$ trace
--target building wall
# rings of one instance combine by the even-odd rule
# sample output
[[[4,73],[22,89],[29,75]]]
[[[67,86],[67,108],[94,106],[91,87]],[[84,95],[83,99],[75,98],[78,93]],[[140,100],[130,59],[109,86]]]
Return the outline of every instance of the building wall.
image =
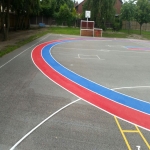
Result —
[[[80,3],[80,4],[76,6],[76,10],[78,14],[82,14],[83,8],[83,6],[86,1],[87,0],[84,0],[84,1]]]
[[[122,1],[118,0],[116,0],[116,3],[114,7],[116,10],[116,14],[120,14],[122,5]]]

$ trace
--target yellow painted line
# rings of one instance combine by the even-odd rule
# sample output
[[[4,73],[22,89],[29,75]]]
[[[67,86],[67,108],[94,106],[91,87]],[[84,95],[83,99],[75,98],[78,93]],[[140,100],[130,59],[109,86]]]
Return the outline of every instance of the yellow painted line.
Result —
[[[124,139],[126,144],[128,148],[128,150],[132,150],[125,135],[123,132],[123,131],[116,117],[114,115],[114,118],[116,122],[116,124],[117,124],[120,131],[123,137],[123,139]]]
[[[140,131],[134,130],[122,130],[125,134],[125,132],[130,133],[138,133]]]
[[[144,137],[142,133],[137,126],[135,126],[139,133],[142,138],[149,149],[150,150],[150,145],[147,141],[145,137]]]

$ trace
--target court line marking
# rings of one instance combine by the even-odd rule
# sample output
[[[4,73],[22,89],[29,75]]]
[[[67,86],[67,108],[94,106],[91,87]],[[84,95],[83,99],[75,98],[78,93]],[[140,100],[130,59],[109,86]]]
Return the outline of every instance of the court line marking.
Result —
[[[89,50],[93,51],[97,51],[110,52],[118,52],[131,53],[150,53],[149,51],[140,51],[142,52],[138,51],[134,51],[124,50],[107,50],[99,49],[101,50],[97,49],[88,49],[74,48],[69,48],[59,47],[60,46],[54,48],[68,49],[81,50],[89,51],[87,50],[91,51]]]
[[[142,133],[137,126],[135,126],[140,135],[149,149],[150,149],[150,146],[146,139],[143,135]]]
[[[59,44],[66,43],[64,41],[62,42],[62,41],[58,41],[62,43],[56,43],[50,48],[49,52],[51,56],[60,66],[64,67],[65,69],[69,70],[71,72],[83,78],[86,79],[91,82],[97,84],[97,85],[100,85],[97,83],[84,77],[83,77],[80,75],[70,70],[58,62],[57,62],[57,60],[52,56],[51,51],[52,48],[53,48]],[[134,98],[134,97],[121,93],[123,95],[130,97],[130,98]],[[141,101],[149,104],[150,103],[140,99],[137,100]],[[42,57],[46,63],[47,64],[50,66],[45,60],[42,55]],[[102,87],[105,87],[106,89],[109,89],[109,88],[106,87],[105,86],[101,85]],[[120,93],[120,92],[116,91],[116,93]],[[61,76],[62,74],[59,73]],[[113,91],[113,89],[110,89],[111,90]],[[55,71],[57,70],[54,69]],[[137,99],[136,97],[135,99]],[[38,68],[40,68],[38,67]],[[86,89],[88,89],[86,88]],[[48,44],[49,45],[49,44]],[[45,46],[46,47],[46,46]],[[79,55],[79,54],[78,54]],[[78,57],[79,57],[79,56]],[[33,59],[32,59],[33,60]],[[33,62],[34,62],[34,61]],[[37,65],[36,65],[37,66]],[[65,76],[64,76],[65,77]],[[82,87],[83,87],[83,86]],[[85,88],[85,87],[84,87]],[[91,91],[91,90],[90,90]],[[94,92],[95,93],[95,92]],[[141,112],[141,111],[140,112]]]
[[[115,115],[114,118],[119,129],[126,144],[128,148],[128,150],[132,150],[130,146],[126,137],[123,132],[118,120],[117,121],[117,117]]]
[[[71,105],[81,100],[81,98],[78,99],[64,106],[52,114],[40,123],[31,130],[17,142],[14,146],[10,148],[10,150],[14,150],[19,144],[31,134],[38,128],[42,125],[47,121],[57,114]]]
[[[96,56],[101,60],[101,59],[97,54]]]
[[[85,51],[90,50],[95,50],[96,51],[100,49],[90,49],[78,48],[68,48],[57,46],[55,48],[67,49],[71,50],[69,49],[76,50],[87,50]]]
[[[106,40],[108,39],[104,40],[103,39],[101,40],[95,40],[94,38],[94,41],[95,41],[100,42],[98,41],[103,42],[107,41],[105,42],[110,41],[114,41],[112,40]],[[93,41],[93,40],[88,40],[88,39],[84,41]]]
[[[128,133],[138,133],[138,131],[136,130],[122,130],[125,134],[125,132]]]
[[[69,92],[78,97],[79,97],[79,96],[73,93],[62,86],[58,84],[58,83],[53,80],[40,69],[36,64],[33,59],[32,55],[31,53],[31,57],[33,62],[38,69],[47,77],[56,84],[64,89]],[[93,104],[87,101],[85,101],[83,98],[84,101],[96,107],[99,109],[104,110],[102,111],[109,113],[107,114],[114,115],[110,113],[101,108],[100,108]],[[118,117],[120,119],[130,123],[133,124],[133,123],[122,118]],[[52,49],[55,45],[56,47],[57,43],[55,44],[50,48]],[[141,126],[140,127],[147,130],[148,130],[148,129]],[[56,42],[56,40],[54,41],[50,41],[52,42]],[[47,44],[48,45],[49,45],[48,41]],[[62,40],[61,42],[63,43]],[[41,45],[43,44],[38,44]],[[67,39],[66,38],[66,40],[67,40]],[[38,47],[38,46],[37,45],[37,47]],[[33,54],[33,51],[32,52]],[[53,57],[53,59],[54,59],[54,58]],[[60,65],[61,65],[61,64],[60,63]],[[66,67],[66,69],[67,69],[67,68]],[[72,72],[72,71],[71,70],[71,72]],[[89,79],[89,81],[90,81],[90,80]],[[144,100],[144,102],[145,102],[145,101]]]
[[[100,59],[101,60],[99,56],[97,55],[90,55],[78,54],[78,57],[76,58],[83,59]]]
[[[110,52],[110,50],[102,49],[96,51],[106,52]]]
[[[117,117],[123,120],[132,124],[133,124],[133,123],[123,119],[119,117]],[[58,44],[58,43],[55,43],[51,48],[51,49]],[[90,104],[96,107],[96,105],[93,105],[93,104],[89,102]],[[68,70],[69,69],[63,66],[65,68]],[[51,57],[54,57],[52,55],[51,55],[50,53]],[[143,101],[143,102],[148,103],[148,102]],[[143,128],[147,130],[147,129],[141,126]],[[44,61],[49,65],[45,60]],[[60,64],[62,66],[59,62],[56,63]],[[104,109],[101,110],[106,111]],[[52,78],[47,77],[50,79]],[[110,112],[105,111],[108,113]],[[52,59],[56,60],[54,58]],[[61,42],[63,43],[62,40]],[[33,62],[35,63],[34,60]],[[90,81],[89,78],[88,80]],[[93,80],[92,82],[94,83]],[[110,114],[112,115],[111,112]],[[39,70],[41,70],[40,68]],[[123,93],[122,95],[124,95]],[[78,96],[77,94],[76,96]],[[128,97],[130,97],[129,95]],[[140,101],[142,101],[141,99]],[[98,106],[97,108],[99,108]],[[61,43],[59,43],[59,44],[60,44]],[[49,44],[48,43],[48,45],[49,45]],[[33,58],[32,59],[33,61]],[[37,66],[37,65],[36,64],[36,66]],[[38,66],[38,68],[39,68],[39,67]],[[71,72],[72,72],[72,71],[71,70]],[[44,73],[43,72],[43,74],[44,74]],[[60,73],[59,72],[59,74],[60,74]],[[75,74],[76,74],[76,73],[75,72]],[[47,76],[47,75],[46,74],[46,76]],[[80,75],[79,74],[79,76],[80,76]],[[84,78],[84,77],[83,76],[83,78]],[[55,83],[56,83],[56,82],[55,81]],[[96,82],[96,84],[97,84],[97,83]],[[59,85],[59,84],[58,83],[58,85]],[[65,89],[65,88],[64,87],[64,89]],[[68,91],[68,90],[67,89],[67,91]],[[72,92],[71,91],[71,93],[72,93]]]
[[[27,51],[28,49],[35,45],[35,44],[25,50],[22,52],[20,54],[16,55],[16,56],[3,65],[4,65],[0,66],[1,69],[4,66],[11,61],[23,53],[23,52]],[[66,105],[67,107],[70,106],[72,104],[82,99],[81,98],[73,102],[72,102],[67,105]],[[20,143],[18,143],[19,141],[9,150],[12,150]],[[39,42],[36,43],[36,44],[43,40],[43,39],[47,38],[48,36],[39,41]],[[51,115],[51,117],[54,116],[56,114],[56,112],[54,114]],[[62,108],[60,110],[61,111],[62,109],[65,109],[66,107]],[[32,132],[30,134],[33,132],[33,130],[31,130]],[[22,140],[20,140],[22,142]],[[26,138],[27,136],[26,137],[24,136]],[[70,105],[69,105],[70,104]],[[58,113],[58,112],[57,112]],[[46,120],[47,121],[47,120]],[[40,123],[41,124],[41,123]],[[35,129],[36,130],[36,129]],[[27,134],[26,134],[27,135]],[[28,135],[29,136],[29,135]],[[18,144],[17,143],[18,143]],[[17,144],[17,145],[16,145]],[[15,145],[16,145],[16,146]],[[15,147],[14,147],[15,146]],[[14,147],[14,148],[13,147]]]
[[[149,150],[150,148],[150,144],[149,144],[144,136],[140,130],[137,125],[134,125],[136,129],[137,130],[124,130],[122,129],[118,120],[116,116],[114,116],[116,122],[121,133],[129,150],[131,150],[129,148],[131,148],[124,133],[139,133],[141,137],[145,143],[148,148]],[[112,90],[126,89],[139,88],[150,88],[150,86],[137,86],[133,87],[127,87],[113,88]]]
[[[140,134],[141,137],[144,142],[148,148],[149,150],[150,148],[150,146],[148,142],[138,127],[139,126],[134,125],[136,129],[137,130],[123,130],[116,116],[114,116],[114,118],[119,129],[123,137],[123,139],[124,139],[127,146],[129,150],[131,150],[131,148],[126,136],[125,133],[136,133]]]
[[[110,52],[118,52],[131,53],[150,53],[150,52],[146,51],[140,51],[142,52],[138,51],[134,51],[130,50],[132,51],[126,50],[127,51],[123,50],[122,51],[120,50],[113,50]]]
[[[114,88],[111,90],[117,90],[126,89],[130,89],[143,88],[150,88],[150,86],[135,86],[131,87],[124,87]]]
[[[33,58],[32,57],[32,59],[33,59]],[[70,91],[70,93],[71,93],[71,92]],[[123,119],[122,118],[122,120],[123,120]]]
[[[2,65],[1,64],[0,69],[12,61],[19,56],[25,52],[29,49],[31,48],[43,40],[49,37],[51,35],[49,35],[43,38],[39,41],[34,44],[23,51],[12,58],[8,61]]]

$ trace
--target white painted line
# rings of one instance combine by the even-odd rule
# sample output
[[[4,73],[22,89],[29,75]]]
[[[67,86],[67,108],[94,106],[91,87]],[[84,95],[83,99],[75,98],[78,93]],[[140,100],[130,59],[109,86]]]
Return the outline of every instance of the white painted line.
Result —
[[[143,52],[136,51],[124,50],[110,50],[110,52],[119,52],[124,53],[122,52],[127,53],[144,53],[142,54],[146,53],[149,53],[150,55],[150,51],[141,51]]]
[[[96,55],[89,55],[79,54],[77,55],[86,56],[98,56]]]
[[[122,45],[118,45],[114,44],[116,45],[106,45],[109,47],[125,47]]]
[[[31,46],[20,53],[8,61],[4,64],[0,66],[0,69],[5,66],[5,65],[9,63],[16,58],[26,51],[40,42],[48,37],[49,35],[43,38],[39,41]]]
[[[99,57],[97,58],[101,60],[101,58],[97,55],[95,56]]]
[[[128,49],[126,46],[122,46],[123,48]]]
[[[116,90],[127,89],[131,89],[144,88],[150,88],[150,86],[135,86],[131,87],[124,87],[114,88],[111,90]]]
[[[100,39],[102,40],[84,40],[86,41],[90,41],[94,42],[92,41],[102,42],[107,41],[105,42],[109,41],[113,41],[111,40],[104,40]]]
[[[55,49],[58,48],[63,49],[76,50],[83,50],[81,51],[85,50],[87,51],[90,50],[95,51],[99,51],[99,49],[88,49],[76,48],[71,48],[59,47],[55,47]]]
[[[88,49],[74,48],[67,48],[59,47],[55,47],[55,49],[58,48],[64,49],[68,49],[72,50],[70,49],[75,50],[77,50],[84,51],[82,50],[89,51],[87,50],[92,51],[102,51],[115,52],[119,52],[132,53],[150,53],[150,51],[141,51],[143,52],[136,51],[126,50],[128,51],[122,50],[107,50],[99,49],[101,50],[97,49]]]
[[[55,112],[44,120],[35,127],[24,136],[11,148],[9,149],[12,150],[13,150],[25,139],[38,128],[47,121],[55,115],[59,113],[61,111],[73,104],[81,100],[81,98],[78,99],[66,105]]]
[[[105,52],[110,52],[110,50],[102,49],[96,51],[100,51]]]
[[[88,55],[78,54],[78,58],[81,59],[100,59],[101,61],[101,58],[97,55]]]
[[[44,75],[53,82],[57,85],[64,89],[70,93],[78,97],[79,97],[79,96],[73,93],[62,86],[58,84],[58,83],[53,80],[42,71],[35,63],[32,57],[32,53],[31,56],[32,60],[35,65],[43,74]],[[55,61],[62,66],[71,72],[72,72],[78,75],[79,76],[84,78],[98,85],[99,85],[99,84],[84,77],[79,75],[76,73],[70,70],[58,62],[56,60],[52,55],[51,52],[50,54]],[[81,98],[82,100],[91,105],[101,110],[102,110],[107,113],[113,116],[115,115],[111,113],[93,104],[89,102],[84,99]],[[121,118],[117,116],[115,116],[122,120],[132,124],[135,125],[135,124],[131,122]],[[141,126],[138,126],[148,131],[150,131],[150,130],[147,129]],[[105,89],[109,89],[106,87],[101,85],[101,86],[107,88]],[[46,61],[45,62],[49,65]],[[84,86],[79,85],[82,87]],[[88,88],[83,87],[86,89]],[[90,91],[92,90],[87,89]],[[115,91],[118,93],[120,92]],[[72,82],[76,83],[73,81],[72,81]],[[55,45],[52,47],[53,48]],[[56,71],[55,68],[54,70]],[[58,73],[60,74],[59,71]],[[64,77],[66,78],[65,75]],[[113,90],[112,88],[111,90]],[[123,95],[125,95],[124,93]],[[129,97],[131,97],[130,95]],[[140,101],[142,101],[141,99]]]
[[[78,53],[78,57],[80,60],[80,55]]]
[[[95,82],[80,75],[72,71],[61,64],[52,56],[51,51],[51,50],[54,46],[55,46],[57,45],[53,45],[52,47],[49,51],[51,56],[57,63],[71,72],[72,72],[77,75],[83,78],[85,78],[85,79],[90,81],[96,84],[101,86],[102,87],[106,88],[107,89],[111,89],[109,88],[108,88]],[[47,77],[56,84],[58,85],[67,91],[78,97],[79,97],[79,96],[73,93],[61,86],[57,83],[51,79],[51,78],[44,74],[44,73],[34,62],[32,57],[32,60],[36,67]],[[54,70],[61,75],[70,80],[70,79],[65,76],[61,74],[53,68],[53,70]],[[149,104],[150,103],[136,98],[134,98],[138,100]],[[134,97],[121,93],[123,95],[133,98]],[[45,62],[46,63],[51,67],[44,59],[43,57],[43,59]],[[90,91],[92,91],[88,89],[82,86],[82,87]],[[121,92],[116,91],[116,93],[120,93]],[[108,112],[104,110],[106,112],[110,114],[112,114]],[[77,84],[77,83],[71,80],[73,82]],[[102,96],[105,98],[108,98],[104,96]],[[98,108],[102,110],[104,109]],[[77,85],[81,86],[80,84]],[[124,106],[126,105],[121,104]],[[145,128],[144,128],[144,129],[149,130]],[[95,92],[94,92],[94,93],[98,94]],[[112,88],[111,90],[113,90]],[[116,103],[118,103],[117,101]],[[134,110],[136,110],[135,108]],[[145,114],[147,114],[146,112]],[[116,117],[118,117],[117,115]],[[140,127],[142,128],[144,127]]]

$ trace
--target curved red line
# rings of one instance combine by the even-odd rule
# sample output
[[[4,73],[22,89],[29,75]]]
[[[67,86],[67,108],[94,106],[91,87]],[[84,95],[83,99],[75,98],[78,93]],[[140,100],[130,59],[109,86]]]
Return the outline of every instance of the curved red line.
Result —
[[[54,81],[63,87],[76,95],[77,95],[86,101],[108,112],[125,120],[142,127],[146,129],[150,130],[150,115],[146,114],[122,105],[103,97],[97,94],[92,92],[77,84],[72,81],[61,75],[57,72],[45,62],[41,56],[41,52],[44,46],[47,46],[45,45],[55,42],[53,41],[51,42],[45,43],[38,46],[34,49],[32,53],[32,57],[34,62],[39,68],[42,72]]]

